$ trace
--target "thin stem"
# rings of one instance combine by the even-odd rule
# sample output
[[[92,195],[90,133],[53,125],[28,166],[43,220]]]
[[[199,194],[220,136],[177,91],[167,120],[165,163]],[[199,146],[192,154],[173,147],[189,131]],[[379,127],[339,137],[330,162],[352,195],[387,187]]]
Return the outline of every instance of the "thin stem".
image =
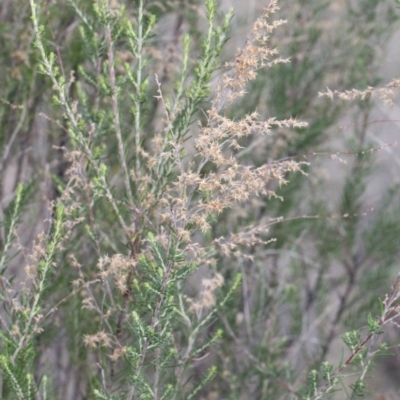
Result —
[[[124,149],[124,142],[122,136],[119,114],[118,95],[118,89],[116,83],[116,78],[114,64],[115,60],[114,59],[113,43],[112,41],[110,24],[107,24],[105,31],[105,36],[108,47],[109,78],[112,92],[112,103],[114,124],[115,128],[115,132],[118,144],[118,148],[119,156],[122,167],[124,174],[124,182],[126,194],[128,198],[129,204],[134,209],[134,202],[133,198],[128,167],[127,167]]]
[[[136,161],[136,174],[139,174],[140,164],[140,143],[141,137],[140,133],[141,115],[141,106],[140,102],[141,94],[141,86],[142,74],[143,62],[142,58],[143,40],[143,0],[140,0],[138,10],[138,21],[137,44],[137,50],[136,52],[137,62],[136,85],[137,95],[134,102],[135,106],[135,139]]]

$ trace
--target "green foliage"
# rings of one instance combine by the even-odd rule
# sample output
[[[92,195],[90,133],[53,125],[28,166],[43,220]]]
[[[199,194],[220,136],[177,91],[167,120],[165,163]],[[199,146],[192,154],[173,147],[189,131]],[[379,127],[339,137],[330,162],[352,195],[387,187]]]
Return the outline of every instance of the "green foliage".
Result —
[[[149,399],[170,400],[226,397],[230,399],[353,399],[368,393],[368,373],[376,356],[389,353],[390,327],[398,324],[399,279],[379,305],[375,300],[386,292],[399,265],[399,186],[389,182],[372,207],[366,195],[377,170],[375,147],[368,134],[378,88],[366,94],[354,91],[355,105],[334,98],[340,91],[378,86],[381,52],[393,31],[398,16],[392,1],[358,0],[338,10],[330,1],[283,1],[255,10],[257,19],[251,27],[238,26],[232,10],[221,10],[215,0],[169,2],[86,0],[13,2],[6,0],[0,23],[0,75],[3,82],[0,95],[0,170],[2,174],[0,217],[0,398],[5,399]],[[345,347],[341,361],[336,358],[335,339],[342,337]],[[379,91],[380,98],[390,97],[398,82]],[[351,129],[338,131],[339,122],[352,119]],[[341,175],[340,182],[330,180],[329,172]],[[348,162],[340,173],[339,161]],[[283,58],[276,57],[276,46]]]

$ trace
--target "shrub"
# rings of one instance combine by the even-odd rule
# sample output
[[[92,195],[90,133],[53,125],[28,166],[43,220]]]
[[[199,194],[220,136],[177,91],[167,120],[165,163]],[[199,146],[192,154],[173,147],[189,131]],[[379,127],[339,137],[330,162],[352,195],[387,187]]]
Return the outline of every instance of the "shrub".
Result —
[[[30,48],[26,16],[12,21],[4,29],[15,25],[15,51],[5,46],[3,53],[14,61],[2,100],[5,120],[2,136],[3,204],[1,278],[3,308],[1,312],[1,391],[3,399],[110,399],[281,398],[326,399],[341,387],[348,399],[365,393],[367,373],[376,354],[387,351],[391,345],[378,341],[387,325],[397,325],[399,282],[394,273],[398,259],[398,187],[388,189],[374,213],[365,207],[363,198],[373,167],[373,156],[378,149],[368,141],[367,128],[376,95],[392,104],[398,79],[377,89],[378,47],[384,45],[392,32],[384,25],[395,21],[392,4],[360,0],[343,21],[337,9],[337,22],[350,40],[325,29],[330,2],[292,3],[290,24],[280,18],[277,0],[272,0],[260,13],[233,58],[225,53],[233,11],[220,15],[214,0],[206,0],[205,9],[195,3],[148,3],[138,0],[134,5],[105,0],[44,4],[29,0],[34,46]],[[322,192],[324,179],[309,179],[317,155],[351,159],[337,208]],[[353,101],[354,134],[343,149],[333,151],[325,136],[350,107],[334,98]],[[339,363],[326,361],[340,335],[349,352]],[[291,38],[279,57],[274,42],[284,47],[285,38]],[[335,52],[337,59],[320,58],[323,51]],[[15,190],[4,190],[13,185],[5,177],[14,172]],[[390,280],[394,281],[390,293],[379,302]],[[168,15],[177,17],[174,29],[168,28]]]

